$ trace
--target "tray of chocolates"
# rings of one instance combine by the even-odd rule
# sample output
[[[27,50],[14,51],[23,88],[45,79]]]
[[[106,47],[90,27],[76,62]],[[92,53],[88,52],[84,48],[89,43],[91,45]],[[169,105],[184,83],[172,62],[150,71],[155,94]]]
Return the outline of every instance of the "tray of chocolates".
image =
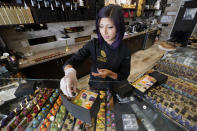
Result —
[[[55,113],[53,112],[57,113],[54,111],[58,110],[61,104],[61,97],[58,97],[59,93],[59,89],[56,89],[54,93],[48,98],[45,105],[43,106],[42,107],[37,114],[33,119],[33,120],[29,122],[28,126],[24,126],[23,124],[23,127],[26,127],[27,130],[35,129],[39,129],[39,128],[43,127],[43,129],[48,128],[43,126],[42,126],[40,127],[40,124],[47,117],[49,113]]]
[[[92,106],[97,96],[97,94],[96,93],[85,90],[80,91],[80,94],[75,97],[72,101],[73,103],[79,106],[83,107],[87,109],[91,109]]]
[[[95,123],[96,125],[96,129],[94,130],[103,131],[114,131],[116,130],[115,125],[116,127],[115,120],[115,115],[112,107],[113,105],[113,98],[110,91],[108,90],[106,91],[100,91],[100,96],[101,102],[99,111],[97,115],[97,119]]]
[[[113,98],[111,92],[108,90],[106,93],[106,108],[105,106],[106,110],[106,114],[105,112],[106,120],[106,127],[107,131],[116,131],[115,115],[114,111],[112,107],[113,103]]]
[[[148,90],[157,82],[155,78],[149,75],[145,75],[143,76],[137,80],[135,82],[131,83],[132,87],[138,91],[136,92],[143,93],[144,93]]]
[[[62,97],[59,95],[60,93],[59,89],[47,88],[38,88],[34,93],[34,94],[24,97],[24,99],[14,111],[10,112],[10,115],[2,120],[1,123],[1,130],[4,131],[33,131],[37,130],[44,131],[80,131],[85,130],[85,122],[81,120],[76,118],[68,111],[66,106],[62,103]],[[79,99],[88,99],[83,101],[85,101],[90,100],[91,102],[95,101],[98,96],[96,93],[86,91],[82,91],[81,94],[79,92]],[[89,103],[89,105],[86,105],[88,103],[86,103],[83,108],[88,110],[92,110],[94,103]],[[86,95],[82,93],[87,93],[87,97]],[[76,101],[75,100],[74,98],[72,102]],[[92,108],[90,109],[89,106]]]
[[[188,82],[181,79],[175,78],[177,77],[170,76],[168,75],[169,78],[167,82],[163,84],[162,83],[162,87],[169,89],[176,92],[176,93],[180,93],[179,94],[187,97],[195,101],[197,101],[197,85],[193,83]]]
[[[75,123],[75,119],[72,115],[71,113],[68,113],[64,122],[63,121],[63,125],[61,131],[72,131],[74,127]]]
[[[180,78],[184,80],[186,80],[193,83],[197,84],[197,70],[196,68],[192,68],[192,67],[176,63],[166,60],[161,60],[155,67],[155,69],[161,72],[163,72],[172,76]]]
[[[14,110],[9,113],[9,115],[1,120],[1,124],[0,128],[2,129],[3,128],[16,116],[21,113],[21,112],[24,108],[28,107],[29,104],[32,103],[32,99],[35,97],[32,95],[27,95],[22,102],[18,104],[18,105]],[[36,95],[35,93],[34,95]]]
[[[58,52],[44,56],[33,59],[33,61],[38,62],[42,61],[56,57],[57,57],[61,56],[65,54],[64,52]]]
[[[82,131],[86,130],[85,127],[85,123],[79,119],[77,119],[75,123],[73,131]]]
[[[92,118],[95,117],[98,111],[100,103],[100,101],[97,93],[92,92],[87,90],[83,90],[79,91],[78,95],[72,98],[69,98],[62,93],[61,92],[62,100],[63,104],[66,106],[68,111],[75,117],[87,123],[92,123]]]
[[[106,118],[105,114],[106,112],[106,101],[105,96],[106,98],[106,93],[107,92],[103,91],[98,92],[100,93],[100,97],[99,95],[101,103],[100,106],[97,116],[97,119],[95,123],[96,125],[96,130],[105,131],[105,127],[106,121],[105,122]]]
[[[4,124],[4,120],[2,120],[1,125],[1,129],[3,128],[8,130],[12,130],[16,128],[21,122],[22,121],[26,118],[28,118],[26,117],[31,115],[29,115],[32,111],[34,114],[34,115],[37,113],[31,110],[33,109],[37,109],[36,112],[41,105],[42,106],[41,104],[44,104],[41,102],[45,102],[44,96],[43,98],[42,95],[43,97],[42,93],[47,93],[45,92],[49,93],[49,96],[53,91],[54,90],[38,89],[37,89],[34,94],[34,95],[30,96],[32,95],[27,96],[22,102],[20,106],[17,107],[15,111],[11,112],[12,114],[6,118],[5,119],[6,122]]]
[[[36,106],[33,107],[33,110],[32,110],[28,113],[26,117],[23,118],[23,119],[16,128],[15,130],[25,130],[28,126],[32,125],[33,122],[34,124],[34,128],[37,128],[36,122],[40,123],[40,122],[44,117],[48,111],[49,110],[49,106],[47,105],[51,104],[50,99],[50,98],[54,97],[57,98],[59,90],[57,88],[54,92],[50,92],[46,90],[46,92],[41,93],[43,97],[41,97],[41,99],[37,102]],[[57,95],[54,95],[55,94]]]
[[[148,91],[147,95],[145,95],[146,100],[150,103],[156,108],[158,109],[169,118],[176,122],[176,123],[181,125],[190,130],[195,131],[197,128],[197,106],[197,102],[188,97],[185,96],[176,91],[169,88],[163,87],[163,85],[161,86],[157,86],[156,88],[152,88],[152,89]]]

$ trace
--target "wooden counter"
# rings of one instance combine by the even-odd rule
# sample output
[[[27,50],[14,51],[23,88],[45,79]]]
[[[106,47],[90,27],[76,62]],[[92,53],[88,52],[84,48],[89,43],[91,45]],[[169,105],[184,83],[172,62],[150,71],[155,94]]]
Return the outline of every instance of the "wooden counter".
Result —
[[[38,54],[33,55],[28,57],[27,60],[20,60],[21,64],[19,64],[19,69],[21,69],[31,66],[42,63],[52,60],[57,59],[61,57],[62,57],[73,54],[74,53],[78,51],[87,41],[83,41],[85,42],[76,43],[75,45],[70,45],[67,47],[71,50],[66,52],[66,46],[61,47],[45,51],[37,53]],[[40,61],[36,61],[36,59],[47,56],[54,55],[52,54],[56,55],[54,54],[58,55],[50,58],[48,58]]]
[[[62,69],[63,64],[88,41],[84,41],[84,42],[77,43],[73,45],[68,46],[71,50],[66,52],[66,47],[61,47],[50,50],[44,51],[37,54],[35,54],[27,58],[27,60],[21,60],[20,63],[19,68],[22,73],[28,78],[43,79],[58,79],[64,76],[64,73]],[[130,34],[126,36],[124,36],[124,42],[130,49],[132,54],[135,52],[144,48],[145,34],[153,32],[157,30],[158,29],[153,29],[146,32],[142,32],[133,34]],[[91,62],[89,57],[77,70],[77,77],[80,78],[90,73]]]
[[[82,41],[84,42],[78,42],[73,45],[69,45],[70,51],[66,52],[65,50],[66,48],[65,46],[56,48],[54,49],[49,50],[37,53],[38,54],[33,55],[28,57],[27,60],[20,60],[19,69],[21,69],[31,66],[42,63],[52,60],[62,57],[67,56],[65,55],[70,55],[78,51],[87,41]],[[146,34],[148,32],[150,33],[157,30],[157,28],[147,31],[145,31],[138,33],[129,34],[122,39],[127,40],[131,39],[129,38],[134,38],[138,36]],[[35,59],[36,59],[47,56],[48,56],[55,54],[60,54],[54,57],[49,58],[41,60],[42,61],[35,61]],[[131,44],[133,44],[132,41]]]
[[[151,33],[157,30],[158,30],[158,28],[155,28],[141,32],[129,34],[123,37],[125,38],[122,39],[129,39],[129,38],[141,35],[148,33]]]

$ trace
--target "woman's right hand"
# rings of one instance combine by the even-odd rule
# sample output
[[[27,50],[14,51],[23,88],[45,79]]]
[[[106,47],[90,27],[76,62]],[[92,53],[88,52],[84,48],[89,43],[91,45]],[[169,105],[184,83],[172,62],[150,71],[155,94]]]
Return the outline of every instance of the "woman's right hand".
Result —
[[[76,71],[74,68],[69,68],[65,70],[65,76],[61,79],[60,84],[60,88],[65,95],[69,97],[72,97],[76,95],[77,82]]]

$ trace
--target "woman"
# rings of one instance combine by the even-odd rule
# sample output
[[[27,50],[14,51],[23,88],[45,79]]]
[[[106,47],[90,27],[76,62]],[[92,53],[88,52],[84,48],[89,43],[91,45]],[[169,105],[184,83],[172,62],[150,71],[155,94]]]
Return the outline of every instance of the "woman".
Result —
[[[108,88],[99,83],[106,82],[126,80],[130,73],[130,63],[131,55],[130,51],[122,41],[124,35],[125,29],[124,24],[124,20],[121,7],[116,5],[108,5],[110,6],[103,7],[98,14],[96,21],[96,28],[98,39],[94,39],[90,41],[66,62],[64,67],[65,76],[61,80],[60,87],[64,94],[70,97],[73,97],[75,90],[76,92],[77,84],[76,72],[75,68],[86,59],[90,56],[92,63],[89,84],[91,89],[101,89]]]

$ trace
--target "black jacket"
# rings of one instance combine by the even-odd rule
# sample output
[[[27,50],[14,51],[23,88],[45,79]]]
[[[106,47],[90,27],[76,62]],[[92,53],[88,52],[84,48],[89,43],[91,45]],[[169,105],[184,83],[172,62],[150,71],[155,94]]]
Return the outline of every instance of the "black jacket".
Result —
[[[66,62],[64,66],[64,67],[68,64],[72,65],[75,68],[77,68],[81,62],[82,63],[87,58],[90,56],[92,62],[91,71],[92,72],[96,72],[97,74],[97,68],[100,69],[108,69],[118,74],[118,81],[126,80],[128,77],[130,73],[131,53],[128,47],[123,43],[120,44],[118,48],[114,49],[113,49],[106,43],[105,42],[102,44],[99,43],[98,39],[93,39],[88,42],[74,55],[68,60]],[[99,77],[95,77],[91,75],[91,72],[90,74],[90,82],[89,80],[90,87],[94,87],[100,85],[99,83],[112,81],[116,81],[113,79],[108,77],[104,79]]]

